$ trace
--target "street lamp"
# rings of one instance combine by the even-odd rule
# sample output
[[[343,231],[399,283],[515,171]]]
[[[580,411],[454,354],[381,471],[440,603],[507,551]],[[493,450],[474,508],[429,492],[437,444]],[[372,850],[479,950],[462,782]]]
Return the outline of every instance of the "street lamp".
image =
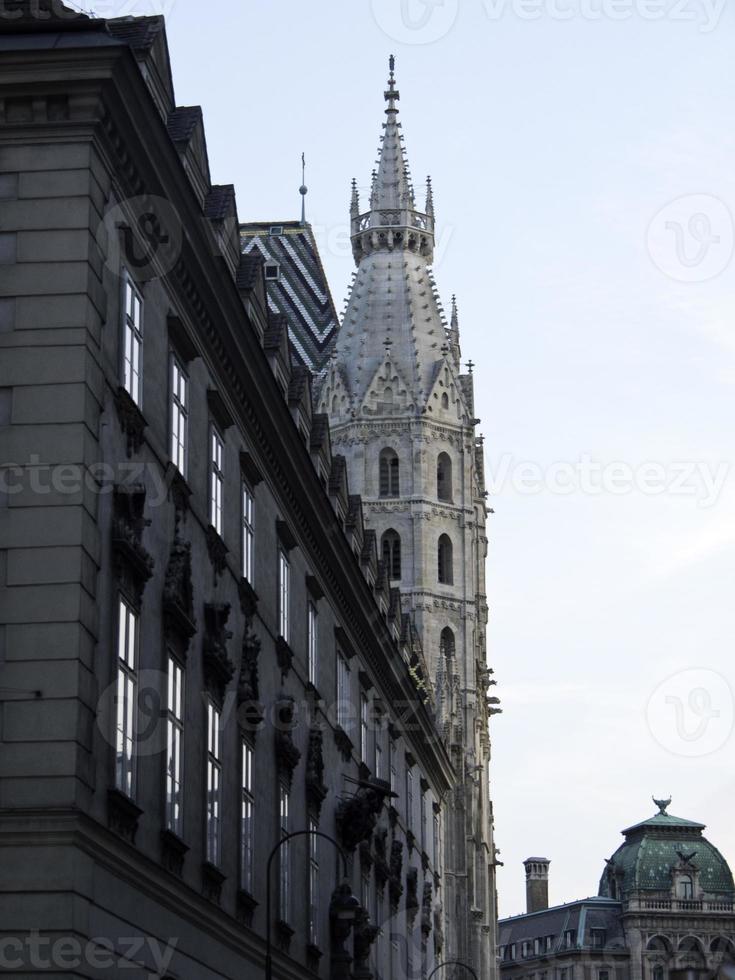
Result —
[[[464,969],[476,980],[478,980],[477,975],[473,968],[460,961],[447,961],[436,966],[426,980],[431,980],[439,970],[449,966],[458,966]]]
[[[342,860],[344,880],[335,893],[333,900],[337,917],[344,922],[349,934],[349,927],[354,921],[359,904],[358,900],[352,895],[348,880],[348,866],[346,854],[340,845],[330,836],[320,831],[312,830],[303,830],[286,834],[273,848],[268,858],[266,870],[266,949],[265,976],[266,980],[272,980],[272,969],[271,908],[271,867],[273,860],[283,844],[295,838],[304,836],[324,838],[332,844],[338,851]]]

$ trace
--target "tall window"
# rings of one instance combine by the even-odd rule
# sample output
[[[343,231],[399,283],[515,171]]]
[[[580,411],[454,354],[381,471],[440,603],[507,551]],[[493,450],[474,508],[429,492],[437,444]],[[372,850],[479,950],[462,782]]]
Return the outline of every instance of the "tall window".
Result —
[[[218,865],[220,861],[221,831],[221,777],[222,771],[221,748],[221,714],[212,701],[207,701],[207,785],[206,808],[206,858],[212,865]]]
[[[363,692],[360,699],[360,730],[361,758],[363,763],[367,764],[368,756],[369,720],[369,702],[367,697]]]
[[[318,615],[316,606],[314,602],[309,602],[308,605],[307,627],[308,631],[308,672],[309,682],[316,687],[318,675]]]
[[[420,797],[421,838],[421,848],[423,852],[426,852],[427,846],[427,817],[426,794],[423,790]]]
[[[407,826],[411,827],[413,820],[413,773],[410,767],[407,766],[406,771],[406,820]]]
[[[382,740],[382,730],[378,727],[375,732],[375,755],[374,769],[376,779],[384,780],[385,779]]]
[[[319,839],[314,832],[318,830],[318,822],[313,818],[309,819],[309,829],[311,833],[309,837],[309,943],[316,948],[319,944]]]
[[[433,819],[433,858],[434,868],[437,869],[440,867],[440,818],[438,813],[435,813]]]
[[[691,876],[683,875],[678,878],[678,885],[677,887],[678,897],[683,900],[693,900],[693,880]]]
[[[391,529],[384,533],[382,540],[382,558],[388,572],[389,578],[394,581],[398,581],[402,578],[401,565],[401,540],[399,535],[395,530]]]
[[[398,497],[400,494],[400,475],[399,460],[397,455],[393,449],[385,449],[381,452],[379,461],[380,493],[380,497]]]
[[[224,479],[224,443],[223,438],[216,426],[212,425],[211,430],[210,477],[210,522],[218,534],[222,535],[223,527],[223,501]]]
[[[123,361],[122,370],[124,387],[137,406],[141,406],[142,398],[142,384],[141,369],[143,334],[143,302],[142,295],[132,280],[128,272],[124,269],[123,278]]]
[[[116,787],[132,799],[136,793],[135,748],[137,701],[137,685],[139,626],[139,616],[124,599],[120,598],[118,608],[118,663],[116,693]]]
[[[252,584],[254,568],[254,537],[255,533],[254,522],[254,496],[248,485],[243,482],[242,489],[242,577]]]
[[[444,501],[451,502],[453,498],[452,473],[452,462],[450,456],[446,453],[441,453],[438,458],[437,465],[437,495],[439,500]]]
[[[439,538],[438,547],[438,580],[440,584],[453,585],[453,547],[450,539],[445,533]]]
[[[288,922],[290,914],[290,841],[286,841],[280,848],[279,853],[279,916],[282,922]],[[281,784],[279,805],[281,840],[285,839],[289,833],[289,793],[286,787]]]
[[[253,747],[246,742],[242,742],[242,781],[240,844],[240,870],[241,888],[251,894],[253,890],[254,825]]]
[[[350,712],[351,708],[350,685],[350,669],[346,660],[340,653],[337,657],[337,723],[345,732],[350,726]]]
[[[171,356],[171,418],[170,451],[171,459],[182,475],[186,476],[188,439],[188,378],[175,354]]]
[[[289,643],[290,613],[290,563],[287,554],[283,549],[279,549],[278,567],[279,571],[279,580],[278,584],[279,588],[278,603],[279,607],[279,632],[281,637]]]
[[[443,658],[452,659],[455,655],[455,639],[453,631],[448,626],[442,630],[440,638],[440,654]]]
[[[184,671],[177,660],[169,654],[168,663],[167,734],[166,797],[166,828],[179,837],[183,837],[183,745],[184,723]]]
[[[395,793],[397,785],[396,749],[395,742],[391,739],[389,743],[390,786],[392,792]]]

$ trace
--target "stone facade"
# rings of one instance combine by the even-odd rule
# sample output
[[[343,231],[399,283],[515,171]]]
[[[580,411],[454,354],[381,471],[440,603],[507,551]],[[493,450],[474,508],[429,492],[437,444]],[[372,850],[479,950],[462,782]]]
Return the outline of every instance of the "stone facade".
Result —
[[[485,580],[487,507],[483,468],[483,443],[475,427],[472,365],[462,371],[457,307],[446,322],[432,271],[435,217],[430,179],[423,211],[417,207],[398,117],[394,64],[392,59],[385,123],[367,211],[362,211],[354,184],[351,213],[353,250],[357,269],[333,356],[322,375],[319,408],[330,416],[335,449],[346,457],[351,487],[362,496],[367,526],[375,532],[384,566],[414,624],[432,686],[437,721],[449,749],[456,776],[444,828],[445,870],[441,893],[445,959],[466,962],[483,978],[493,978],[496,970],[496,934],[495,853],[489,779],[490,748],[489,719],[499,700],[488,696],[492,681],[486,653],[487,609]]]
[[[0,23],[3,127],[0,131],[0,458],[5,461],[0,499],[0,650],[2,757],[0,763],[0,945],[4,968],[81,977],[123,972],[141,976],[263,978],[269,925],[275,978],[422,976],[443,950],[440,885],[450,880],[442,844],[443,823],[452,818],[453,762],[435,723],[420,643],[385,575],[341,455],[332,452],[327,419],[313,412],[309,377],[293,367],[286,323],[268,313],[262,262],[241,255],[234,190],[211,184],[200,109],[175,105],[163,18],[89,19],[56,3],[23,3]],[[266,922],[266,869],[271,869],[272,915]],[[271,866],[267,860],[285,833],[301,833],[278,851]],[[346,878],[335,841],[346,855]]]

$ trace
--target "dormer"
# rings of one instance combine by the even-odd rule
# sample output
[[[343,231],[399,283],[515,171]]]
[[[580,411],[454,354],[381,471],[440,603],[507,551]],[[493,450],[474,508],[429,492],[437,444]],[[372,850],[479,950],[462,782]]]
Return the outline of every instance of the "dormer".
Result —
[[[256,329],[260,343],[264,345],[264,337],[267,326],[267,301],[266,290],[263,272],[263,260],[258,254],[251,255],[241,254],[236,275],[236,285],[251,322]]]
[[[329,495],[340,525],[344,528],[348,511],[349,497],[346,458],[340,454],[333,457],[328,489]]]
[[[331,471],[332,459],[329,420],[327,413],[318,413],[313,415],[312,420],[310,446],[312,461],[320,482],[327,492],[329,475]]]
[[[225,261],[233,278],[236,278],[240,259],[239,238],[239,226],[234,185],[214,185],[210,190],[205,200],[204,209],[205,218],[209,221],[215,236],[218,247],[218,253]]]
[[[202,208],[211,189],[211,182],[201,106],[177,107],[170,113],[167,123],[168,132],[179,154],[182,164]]]
[[[364,533],[364,537],[363,546],[360,558],[363,574],[369,586],[375,591],[375,588],[378,575],[378,563],[377,536],[374,529],[367,529]]]
[[[310,450],[310,437],[312,422],[311,372],[301,365],[293,366],[288,391],[288,404],[293,420],[306,447]]]
[[[263,347],[272,371],[285,400],[288,396],[291,373],[287,318],[280,314],[274,314],[269,311],[268,322],[263,341]]]
[[[359,561],[361,557],[365,533],[362,500],[361,496],[357,495],[350,495],[346,525],[346,531],[350,545],[356,557]]]
[[[128,45],[137,60],[142,76],[165,123],[175,105],[170,58],[163,16],[136,17],[128,16],[105,21],[107,32],[116,40]]]

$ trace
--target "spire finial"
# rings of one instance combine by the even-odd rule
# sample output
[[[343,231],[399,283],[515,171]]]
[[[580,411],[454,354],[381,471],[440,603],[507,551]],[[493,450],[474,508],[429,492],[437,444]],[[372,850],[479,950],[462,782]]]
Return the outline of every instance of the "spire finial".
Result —
[[[474,362],[471,360],[467,362],[467,368],[470,375],[472,375],[475,366]]]
[[[385,99],[389,104],[388,108],[386,112],[398,113],[398,110],[395,104],[400,98],[400,94],[396,87],[395,76],[395,56],[391,55],[389,61],[389,68],[390,72],[388,84],[388,89],[384,94]]]
[[[305,183],[305,171],[306,167],[305,152],[302,152],[302,183],[299,189],[299,192],[302,198],[302,207],[301,224],[306,225],[306,217],[305,206],[306,196],[308,192],[308,188]]]
[[[452,294],[452,301],[451,325],[454,329],[458,328],[458,314],[457,299],[456,294]]]

